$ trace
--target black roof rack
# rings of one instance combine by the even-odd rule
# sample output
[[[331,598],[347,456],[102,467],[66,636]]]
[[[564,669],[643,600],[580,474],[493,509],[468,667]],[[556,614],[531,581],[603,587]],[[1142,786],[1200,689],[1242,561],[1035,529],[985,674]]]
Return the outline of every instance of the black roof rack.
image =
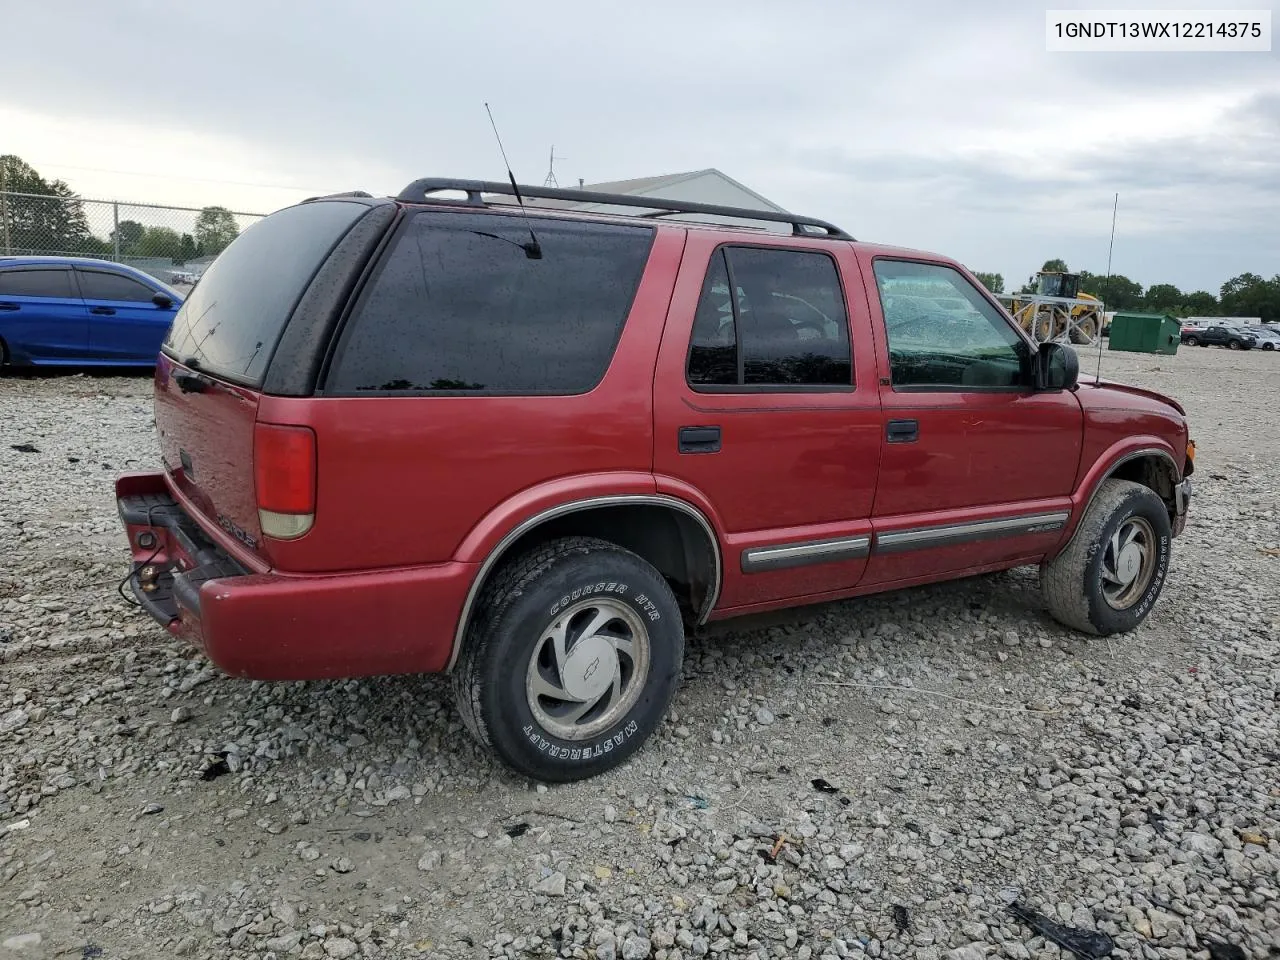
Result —
[[[319,200],[336,199],[345,197],[366,198],[372,198],[371,194],[365,191],[359,190],[353,190],[306,198],[303,202],[313,202]]]
[[[655,211],[641,216],[655,218],[681,213],[702,214],[749,220],[785,223],[791,225],[793,236],[824,236],[832,239],[853,240],[851,236],[834,224],[818,219],[789,213],[684,201],[582,190],[519,185],[520,197],[581,202],[613,206],[637,207]],[[407,185],[396,198],[400,201],[418,203],[438,203],[459,202],[446,199],[432,199],[431,194],[443,191],[458,191],[466,193],[466,204],[478,206],[487,206],[481,194],[516,195],[511,183],[440,178],[421,178]]]

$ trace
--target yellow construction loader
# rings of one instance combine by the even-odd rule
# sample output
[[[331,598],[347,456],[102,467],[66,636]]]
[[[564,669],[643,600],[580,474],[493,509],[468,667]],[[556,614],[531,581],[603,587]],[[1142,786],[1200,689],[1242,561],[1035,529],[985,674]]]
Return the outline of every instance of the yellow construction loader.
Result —
[[[1093,344],[1104,329],[1101,303],[1097,298],[1079,290],[1080,274],[1042,271],[1037,273],[1037,289],[1034,295],[1015,294],[1010,297],[1010,311],[1019,324],[1038,342],[1055,341],[1067,336],[1072,344]]]

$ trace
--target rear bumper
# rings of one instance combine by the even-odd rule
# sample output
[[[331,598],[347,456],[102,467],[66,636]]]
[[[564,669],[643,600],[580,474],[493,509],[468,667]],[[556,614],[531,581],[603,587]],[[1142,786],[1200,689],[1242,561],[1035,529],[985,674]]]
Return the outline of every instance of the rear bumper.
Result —
[[[132,591],[145,610],[175,635],[192,640],[219,668],[232,675],[261,680],[302,680],[443,671],[449,660],[458,616],[477,566],[455,563],[353,574],[301,575],[249,572],[215,542],[169,493],[163,473],[126,475],[116,480],[117,508],[128,534],[133,561]]]

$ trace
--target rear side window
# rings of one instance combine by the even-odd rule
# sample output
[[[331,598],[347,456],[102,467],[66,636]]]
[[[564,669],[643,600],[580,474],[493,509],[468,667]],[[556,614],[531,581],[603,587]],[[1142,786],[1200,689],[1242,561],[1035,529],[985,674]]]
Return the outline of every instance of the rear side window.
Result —
[[[368,207],[355,201],[321,201],[285,208],[250,226],[210,264],[175,316],[164,346],[168,353],[185,362],[195,360],[203,370],[232,381],[260,387],[270,356],[296,303],[332,248]]]
[[[96,299],[135,302],[150,302],[156,292],[139,281],[118,274],[101,271],[83,271],[78,271],[82,297],[86,299]]]
[[[69,271],[64,269],[21,270],[0,270],[0,297],[40,297],[66,299],[76,297],[72,292]]]
[[[407,391],[437,391],[508,395],[569,395],[587,392],[600,382],[609,364],[640,281],[654,236],[652,228],[544,219],[534,221],[542,258],[530,259],[523,246],[529,242],[529,229],[522,219],[498,215],[422,212],[407,222],[361,298],[340,339],[325,392],[341,394]]]
[[[824,253],[772,248],[728,246],[717,249],[709,265],[694,321],[687,367],[687,381],[696,389],[729,389],[746,387],[773,390],[849,387],[853,385],[848,319],[835,262]]]

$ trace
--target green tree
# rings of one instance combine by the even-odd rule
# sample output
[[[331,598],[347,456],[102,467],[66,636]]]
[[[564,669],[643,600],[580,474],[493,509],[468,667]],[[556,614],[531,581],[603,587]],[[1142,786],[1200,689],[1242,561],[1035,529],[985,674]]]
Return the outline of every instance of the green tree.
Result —
[[[1184,296],[1180,313],[1184,316],[1214,316],[1219,315],[1220,311],[1218,300],[1214,295],[1206,291],[1195,291]]]
[[[19,157],[10,154],[0,156],[0,216],[0,253],[70,254],[79,253],[91,237],[82,201],[66,183],[60,180],[47,181],[33,168]]]
[[[1149,310],[1155,312],[1175,312],[1184,304],[1185,295],[1176,285],[1167,284],[1155,284],[1148,288],[1144,296],[1144,306]]]
[[[124,220],[119,222],[118,227],[109,233],[109,238],[113,243],[118,242],[119,251],[123,255],[130,255],[135,252],[146,231],[145,227],[139,222],[134,220]]]
[[[167,227],[152,227],[146,229],[138,243],[136,249],[139,256],[175,259],[181,255],[181,237],[177,231]]]
[[[1080,290],[1089,294],[1103,301],[1107,311],[1140,309],[1144,306],[1142,285],[1122,275],[1114,274],[1109,277],[1089,273],[1081,270]]]
[[[1249,316],[1260,317],[1265,322],[1280,321],[1280,273],[1268,281],[1254,273],[1244,273],[1227,281],[1221,288],[1221,311],[1228,316]]]
[[[1046,260],[1041,268],[1041,272],[1069,273],[1070,271],[1066,261],[1059,258]]]
[[[202,209],[196,220],[194,230],[194,239],[205,255],[217,255],[239,235],[239,227],[233,215],[227,208],[219,206],[210,206]]]
[[[983,285],[987,290],[993,294],[1000,294],[1004,293],[1004,277],[999,273],[978,271],[974,271],[974,275]]]
[[[197,248],[192,236],[185,233],[181,237],[178,261],[183,263],[197,256]]]

